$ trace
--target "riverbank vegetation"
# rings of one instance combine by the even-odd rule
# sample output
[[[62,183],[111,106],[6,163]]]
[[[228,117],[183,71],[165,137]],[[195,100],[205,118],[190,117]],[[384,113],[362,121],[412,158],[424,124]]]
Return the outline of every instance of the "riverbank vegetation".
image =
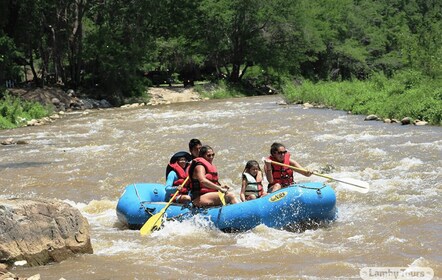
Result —
[[[18,97],[12,96],[7,94],[2,98],[0,100],[0,129],[7,129],[14,128],[25,125],[27,121],[34,119],[39,119],[52,114],[52,110],[50,106],[45,106],[37,102],[33,102],[22,100]]]
[[[420,118],[434,124],[440,124],[441,95],[439,90],[442,72],[442,3],[438,1],[400,0],[365,1],[341,0],[299,0],[295,1],[241,0],[101,1],[3,1],[0,6],[0,86],[42,87],[49,85],[72,89],[88,97],[109,100],[116,105],[146,93],[146,84],[181,83],[185,86],[191,86],[201,80],[219,84],[215,91],[206,94],[211,98],[280,92],[286,95],[288,100],[324,103],[335,108],[361,113],[375,113],[383,116]]]
[[[436,80],[428,77],[418,72],[412,70],[400,72],[390,78],[388,78],[381,73],[374,74],[370,79],[363,80],[332,82],[320,82],[314,83],[310,81],[306,80],[297,85],[289,81],[283,86],[286,98],[289,102],[300,103],[309,102],[328,106],[335,109],[348,111],[354,114],[374,114],[381,118],[400,119],[407,117],[417,120],[423,120],[435,125],[442,125],[442,79]]]

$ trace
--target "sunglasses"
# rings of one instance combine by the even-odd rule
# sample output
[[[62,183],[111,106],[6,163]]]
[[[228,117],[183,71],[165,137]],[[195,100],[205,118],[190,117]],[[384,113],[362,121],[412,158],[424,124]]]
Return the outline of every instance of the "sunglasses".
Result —
[[[278,151],[277,154],[282,155],[284,155],[288,152],[286,151]]]
[[[210,157],[214,157],[215,155],[215,153],[211,154],[206,154],[206,156],[210,158]]]

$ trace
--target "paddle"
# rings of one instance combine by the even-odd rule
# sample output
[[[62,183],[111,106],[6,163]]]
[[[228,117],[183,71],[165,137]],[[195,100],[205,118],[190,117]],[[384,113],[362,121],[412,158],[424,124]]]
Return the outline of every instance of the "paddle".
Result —
[[[327,175],[321,174],[316,172],[312,172],[312,174],[318,176],[334,181],[344,184],[345,184],[348,189],[358,192],[363,193],[367,193],[369,190],[369,184],[366,182],[350,178],[340,179],[333,178]],[[270,161],[274,164],[290,168],[297,171],[308,172],[308,170],[281,163],[274,161]],[[261,159],[265,162],[265,158]]]
[[[223,206],[227,205],[226,204],[225,199],[225,193],[224,193],[220,191],[218,191],[218,194]]]
[[[154,229],[159,229],[161,226],[163,221],[163,216],[165,212],[175,198],[178,194],[179,193],[179,189],[184,186],[187,182],[189,178],[190,177],[187,177],[177,190],[175,193],[163,209],[162,209],[156,214],[150,217],[142,227],[140,230],[140,234],[143,236],[151,233]]]

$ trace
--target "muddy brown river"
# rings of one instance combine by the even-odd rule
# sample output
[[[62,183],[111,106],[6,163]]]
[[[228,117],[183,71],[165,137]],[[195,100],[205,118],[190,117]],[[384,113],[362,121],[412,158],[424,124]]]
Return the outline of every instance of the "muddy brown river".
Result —
[[[80,256],[42,267],[15,267],[12,272],[23,278],[40,272],[42,279],[205,279],[360,279],[361,269],[372,267],[430,267],[438,280],[442,273],[441,197],[442,175],[442,128],[429,126],[405,126],[363,121],[364,117],[327,109],[305,109],[296,105],[278,105],[282,98],[278,96],[257,97],[172,104],[128,109],[123,108],[71,113],[50,125],[0,131],[0,139],[10,138],[26,140],[28,145],[0,146],[0,198],[57,198],[72,204],[86,216],[91,226],[94,254]],[[198,138],[215,149],[215,160],[222,182],[232,185],[239,197],[242,170],[247,161],[268,155],[270,146],[275,141],[284,143],[294,158],[306,168],[319,170],[327,166],[334,166],[329,176],[354,178],[370,183],[371,191],[365,194],[354,192],[333,183],[337,195],[338,219],[330,225],[301,232],[282,231],[262,226],[244,233],[223,233],[203,221],[166,222],[164,229],[142,238],[137,231],[125,229],[118,222],[115,211],[118,199],[126,185],[139,182],[165,183],[165,167],[173,152],[186,149],[190,138]],[[296,181],[325,181],[320,177],[304,177],[298,174]]]

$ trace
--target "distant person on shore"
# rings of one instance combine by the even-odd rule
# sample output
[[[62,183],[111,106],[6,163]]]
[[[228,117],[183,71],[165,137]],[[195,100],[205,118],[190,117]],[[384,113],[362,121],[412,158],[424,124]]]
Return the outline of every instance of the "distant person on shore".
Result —
[[[222,187],[218,180],[218,173],[216,168],[213,164],[213,160],[215,156],[214,150],[209,145],[203,145],[199,152],[199,156],[192,161],[189,170],[189,175],[191,182],[191,187],[190,187],[193,205],[199,207],[208,207],[222,205],[218,192],[219,191],[225,194],[225,198],[227,202],[233,204],[238,203],[238,200],[232,192],[228,192],[231,188],[225,185]]]
[[[242,174],[242,186],[240,196],[241,201],[246,201],[255,199],[266,195],[267,193],[264,191],[262,183],[263,179],[263,174],[260,167],[258,162],[255,160],[251,160],[246,163],[245,169]]]
[[[283,144],[275,142],[271,145],[270,152],[270,156],[267,158],[265,158],[265,163],[264,168],[265,174],[269,183],[268,186],[268,193],[274,192],[282,188],[284,188],[294,184],[293,173],[294,170],[288,167],[281,166],[271,162],[272,161],[304,169],[300,164],[293,159],[290,158],[290,155]],[[295,171],[301,174],[308,177],[312,175],[312,171]]]
[[[188,203],[192,200],[189,194],[189,179],[185,185],[181,186],[185,180],[188,176],[187,169],[191,160],[191,155],[185,151],[181,151],[176,153],[172,156],[168,165],[166,169],[166,193],[170,194],[170,198],[174,195],[177,190],[179,190],[179,192],[175,198],[175,202],[180,203]]]

